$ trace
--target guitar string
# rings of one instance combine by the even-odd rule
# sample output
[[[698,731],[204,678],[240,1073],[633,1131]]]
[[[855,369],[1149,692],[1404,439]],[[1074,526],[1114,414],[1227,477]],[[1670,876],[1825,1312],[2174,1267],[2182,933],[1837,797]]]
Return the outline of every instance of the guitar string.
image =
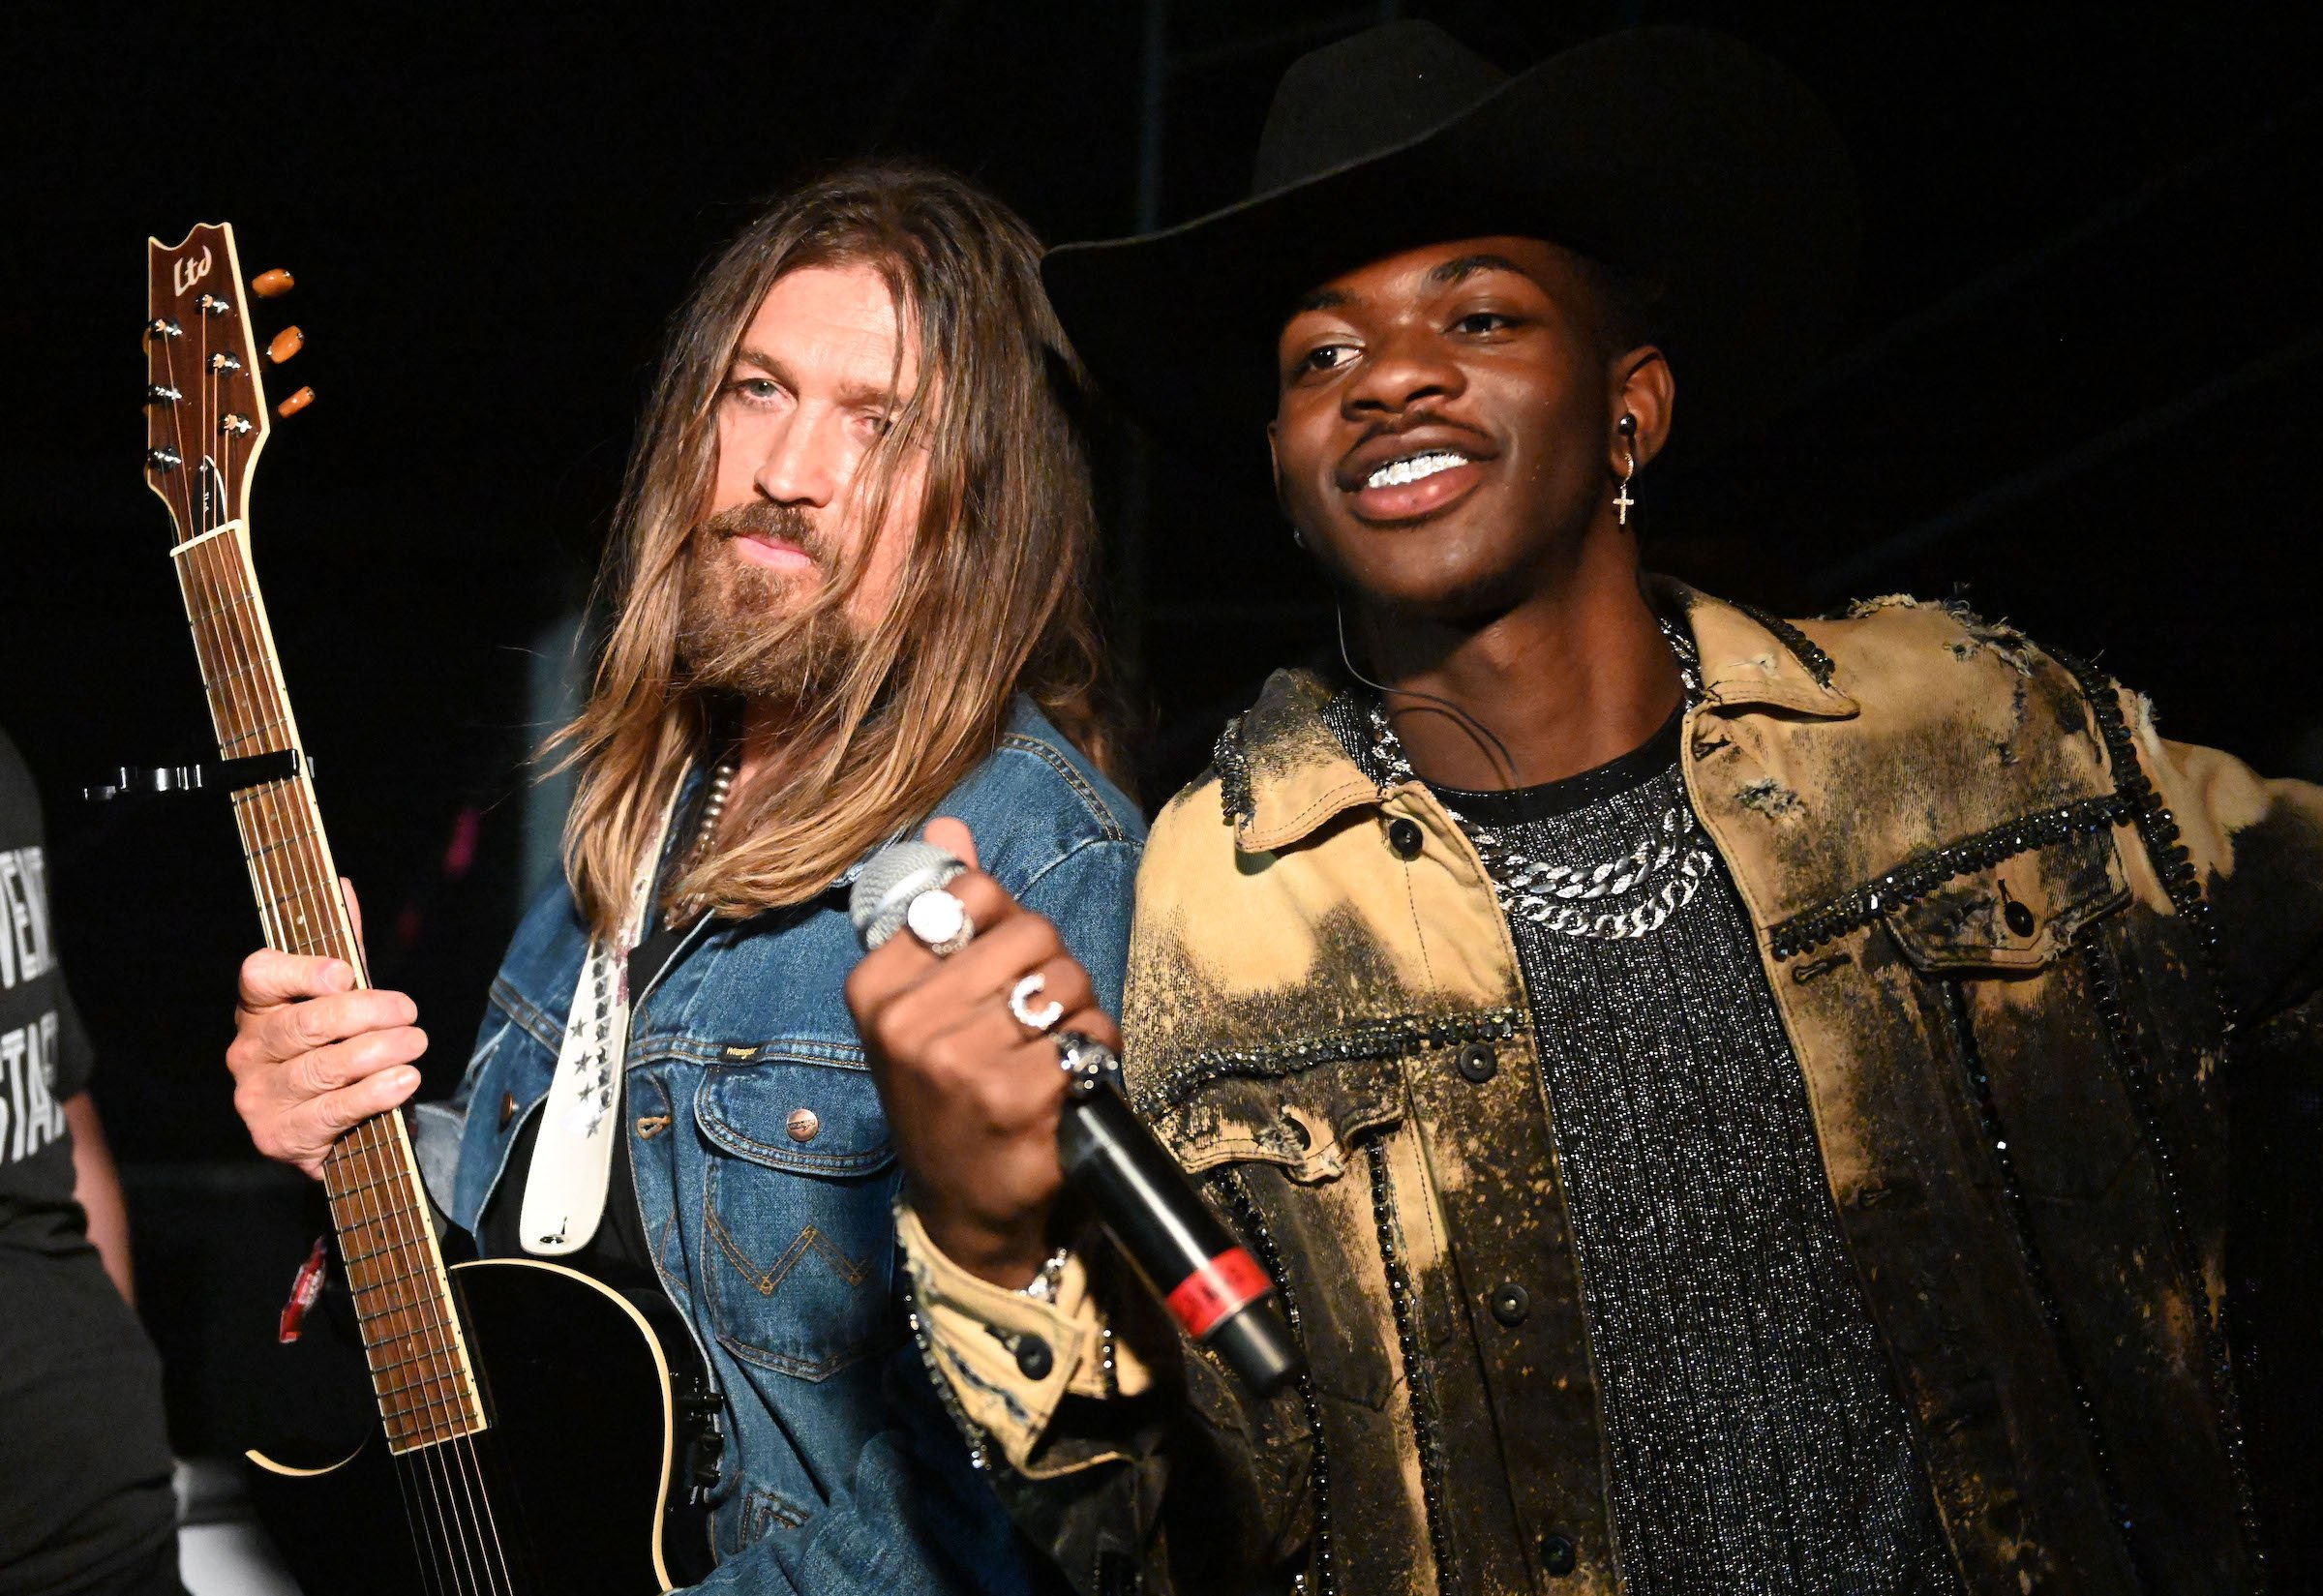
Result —
[[[241,708],[233,675],[221,663],[228,656],[224,645],[231,633],[215,566],[204,566],[210,551],[198,549],[180,562],[197,661],[207,668],[210,688],[204,703],[223,751],[229,753],[255,722]],[[175,495],[165,492],[166,502],[173,498],[179,527],[192,528],[188,540],[211,530],[208,502],[196,510],[196,486],[199,455],[189,446],[185,434],[184,399],[190,390],[201,407],[208,398],[207,373],[196,368],[202,386],[182,380],[175,360],[177,340],[149,330],[148,341],[160,340],[164,383],[180,398],[161,402],[166,409],[168,436],[179,462],[176,471],[161,473]],[[263,854],[251,850],[249,823],[240,795],[234,796],[235,820],[258,899],[262,930],[272,945],[285,943],[269,882],[274,874]],[[407,1527],[417,1547],[425,1508],[414,1502],[406,1477],[398,1472],[398,1485],[407,1504]],[[442,1588],[432,1558],[423,1554],[418,1558],[433,1586]]]
[[[419,1282],[416,1298],[396,1310],[406,1327],[398,1339],[415,1339],[425,1345],[416,1407],[406,1422],[447,1432],[447,1438],[419,1446],[439,1510],[470,1576],[491,1581],[494,1551],[499,1551],[500,1575],[506,1577],[505,1558],[472,1439],[465,1427],[471,1385],[458,1359],[459,1336],[446,1310],[439,1261],[417,1228],[408,1160],[395,1148],[392,1131],[377,1116],[355,1127],[347,1141],[379,1192],[394,1191],[394,1202],[374,1218],[389,1246],[378,1253],[395,1267],[398,1280]],[[300,951],[326,948],[333,937],[352,930],[338,923],[343,905],[329,896],[335,888],[319,846],[320,826],[297,824],[312,817],[305,788],[295,777],[261,788],[255,796],[263,816],[286,843],[279,856],[292,879],[287,891],[271,894],[302,934],[283,940]],[[248,679],[254,688],[262,681],[280,708],[279,669],[261,647],[254,606],[246,618],[256,657]],[[256,590],[240,545],[213,557],[223,565],[228,563]],[[327,904],[328,925],[322,937],[312,935],[311,912]],[[351,945],[339,950],[353,963],[357,955]]]
[[[357,1231],[373,1228],[383,1243],[369,1259],[347,1265],[350,1287],[366,1261],[374,1273],[383,1266],[394,1271],[392,1283],[420,1282],[422,1289],[388,1297],[391,1330],[381,1343],[414,1345],[420,1374],[406,1387],[417,1400],[387,1422],[394,1396],[381,1401],[382,1428],[422,1431],[423,1440],[401,1457],[419,1453],[419,1465],[434,1511],[430,1536],[441,1545],[453,1588],[480,1589],[468,1527],[462,1520],[462,1499],[466,1492],[458,1459],[447,1457],[424,1437],[427,1430],[454,1428],[462,1415],[444,1416],[459,1393],[446,1389],[449,1346],[442,1333],[444,1319],[424,1243],[411,1232],[407,1184],[376,1118],[361,1122],[338,1144],[359,1180],[351,1206]],[[319,858],[308,849],[312,836],[292,840],[284,851],[288,868],[310,878],[297,895],[313,896],[319,888]],[[287,785],[270,785],[257,795],[279,823]],[[366,1338],[367,1365],[381,1350]],[[343,956],[353,955],[349,945],[336,950]]]
[[[280,682],[267,672],[256,627],[255,604],[234,602],[256,590],[239,547],[229,551],[221,538],[188,555],[207,590],[199,609],[210,610],[213,647],[214,672],[225,686],[225,712],[234,728],[226,752],[239,753],[247,743],[265,741],[264,705],[281,702]],[[288,951],[309,952],[317,945],[305,925],[318,883],[300,880],[300,828],[287,822],[280,784],[269,784],[252,792],[236,805],[270,943]],[[455,1517],[446,1509],[457,1501],[448,1482],[435,1479],[441,1469],[430,1459],[429,1482],[438,1522]],[[367,1126],[358,1128],[350,1151],[359,1158],[373,1151]],[[437,1525],[429,1526],[434,1537],[445,1538]],[[387,1256],[393,1257],[407,1249],[400,1243]],[[433,1395],[422,1380],[423,1397]]]
[[[215,541],[181,558],[195,620],[193,641],[214,685],[209,708],[224,750],[229,752],[256,728],[256,715],[247,706],[247,697],[255,694],[256,678],[242,675],[243,666],[229,663],[243,653],[234,645],[234,628],[225,618],[233,613],[223,606],[228,595]],[[269,828],[264,789],[232,797],[237,828],[257,895],[262,931],[271,946],[285,947],[292,941],[283,925],[281,881],[266,835]],[[407,1505],[407,1527],[417,1550],[421,1526],[426,1521],[426,1504],[414,1500],[406,1477],[398,1472],[398,1489]],[[419,1552],[419,1560],[434,1587],[443,1588],[432,1556]],[[441,1538],[430,1525],[432,1539]]]
[[[236,803],[238,829],[244,831],[245,852],[254,868],[254,883],[261,891],[261,917],[277,946],[295,945],[302,952],[317,945],[316,938],[287,936],[286,913],[302,905],[301,912],[287,918],[303,929],[317,899],[330,887],[318,879],[329,874],[317,851],[302,846],[318,840],[318,828],[300,828],[285,810],[290,790],[299,790],[294,779],[290,783],[271,784],[251,795],[251,804]],[[204,548],[192,556],[209,568],[194,570],[192,586],[203,601],[196,606],[197,612],[206,610],[213,660],[223,655],[215,645],[224,640],[236,662],[227,674],[214,676],[223,686],[224,709],[212,705],[214,726],[235,718],[242,723],[228,744],[265,741],[264,733],[281,721],[265,722],[246,707],[271,698],[279,706],[282,696],[279,680],[262,680],[270,663],[256,631],[255,612],[237,617],[241,624],[226,624],[228,610],[219,603],[226,597],[218,581],[230,565],[235,577],[251,576],[237,549],[229,560],[226,550]],[[438,1483],[437,1447],[432,1444],[415,1449],[429,1455],[426,1469],[431,1496],[437,1497],[439,1520],[447,1517],[459,1528],[462,1555],[467,1558],[468,1526],[459,1524],[459,1498],[467,1495],[470,1521],[476,1521],[478,1494],[484,1497],[483,1513],[490,1515],[489,1499],[468,1434],[454,1432],[453,1445],[468,1455],[461,1459],[460,1491],[453,1491],[449,1480]],[[231,470],[234,437],[220,434],[225,442],[215,457],[204,448],[201,457],[210,467],[198,487],[205,491],[199,515],[196,517],[192,500],[199,465],[187,470],[183,520],[197,521],[199,532],[206,533],[228,521],[226,501],[233,492]],[[380,1192],[408,1186],[407,1172],[389,1182],[382,1162],[408,1163],[404,1159],[384,1159],[376,1119],[356,1127],[348,1150],[381,1182],[369,1188]],[[407,1200],[387,1211],[387,1226],[399,1235],[383,1255],[393,1258],[415,1250],[420,1255],[408,1260],[422,1267],[416,1272],[403,1271],[398,1278],[425,1280],[433,1287],[438,1267],[422,1242],[405,1235]],[[215,369],[210,358],[207,313],[197,319],[201,332],[196,345],[203,421],[218,415],[219,394],[224,385],[224,373]],[[456,1366],[444,1372],[426,1374],[417,1383],[423,1394],[422,1408],[447,1406],[447,1399],[437,1389],[448,1382],[457,1387],[467,1382]],[[403,1335],[427,1337],[433,1331],[447,1330],[440,1293],[430,1289],[423,1309],[427,1322]],[[284,839],[281,844],[251,846],[247,821],[254,817]],[[194,458],[183,437],[183,425],[172,406],[172,423],[181,465]],[[172,342],[165,338],[164,361],[170,387],[179,391]],[[455,1348],[450,1345],[431,1349],[430,1362],[448,1358]],[[409,1304],[396,1310],[408,1318],[421,1316],[421,1304]],[[275,889],[282,874],[293,877],[288,893]],[[197,647],[203,643],[203,624],[196,620],[195,641]],[[294,880],[304,864],[312,864],[304,884]],[[509,1574],[501,1549],[499,1574],[504,1581]],[[490,1526],[496,1549],[499,1540],[496,1517]],[[477,1522],[477,1552],[482,1554],[482,1522]],[[249,579],[249,597],[255,601],[255,578]],[[250,646],[247,651],[237,646],[247,634]],[[292,856],[277,860],[272,855],[286,852]],[[486,1574],[489,1579],[491,1558],[486,1557]],[[407,1199],[410,1192],[401,1189],[398,1194]],[[450,1515],[442,1514],[449,1497]],[[241,607],[254,612],[255,602]],[[407,1508],[412,1504],[407,1490]]]
[[[229,733],[223,745],[229,756],[259,736],[262,712],[256,639],[244,633],[254,619],[253,606],[232,604],[249,574],[237,557],[229,562],[224,539],[217,539],[185,557],[201,598],[196,609],[207,612],[212,675],[223,686],[221,716]],[[286,913],[301,894],[294,850],[269,842],[270,835],[288,845],[292,840],[276,798],[280,790],[271,784],[235,796],[236,821],[259,897],[262,927],[270,945],[287,950],[304,948],[310,939],[292,935]],[[437,1521],[443,1520],[443,1493],[429,1480]],[[431,1540],[446,1539],[437,1524],[428,1524]],[[356,1168],[362,1168],[360,1140],[354,1148]]]
[[[213,677],[222,689],[223,704],[213,715],[230,733],[223,741],[229,757],[244,750],[244,744],[265,741],[266,723],[260,706],[268,696],[280,701],[280,681],[264,681],[252,605],[235,603],[241,596],[225,578],[248,574],[237,557],[229,562],[221,538],[189,555],[200,611],[208,611],[206,627],[197,623],[196,645],[207,630]],[[298,852],[292,828],[285,827],[278,787],[268,786],[237,803],[237,819],[261,900],[261,918],[273,945],[304,951],[314,946],[312,938],[289,935],[290,910],[313,895],[312,885],[296,882],[298,860],[264,842],[267,830],[283,836],[290,854]],[[213,476],[198,517],[190,516],[205,533],[224,524],[226,482]],[[197,349],[203,370],[200,405],[205,414],[215,412],[218,382],[208,370],[206,317]],[[436,1489],[437,1519],[442,1520],[449,1489]],[[356,1152],[363,1153],[369,1137],[357,1137]],[[253,848],[252,822],[256,822],[256,848]],[[437,1469],[430,1466],[431,1487]]]

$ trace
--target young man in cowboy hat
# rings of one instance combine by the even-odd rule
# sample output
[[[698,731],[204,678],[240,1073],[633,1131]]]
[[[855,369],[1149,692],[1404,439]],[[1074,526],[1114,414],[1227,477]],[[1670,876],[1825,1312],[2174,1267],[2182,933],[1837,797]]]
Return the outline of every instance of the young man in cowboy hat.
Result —
[[[1273,1274],[1310,1367],[1295,1389],[1257,1398],[1200,1345],[1170,1336],[1059,1198],[1052,1061],[923,950],[867,960],[851,987],[911,1176],[906,1234],[931,1360],[992,1454],[1003,1496],[1084,1589],[1977,1591],[2243,1590],[2259,1579],[2251,1486],[2223,1316],[2226,1093],[2260,1051],[2313,1047],[2323,1014],[2323,794],[2157,738],[2142,703],[2079,662],[1944,608],[1895,600],[1795,625],[1639,573],[1631,489],[1673,432],[1678,388],[1714,423],[1795,372],[1847,255],[1844,160],[1805,91],[1735,42],[1676,29],[1612,36],[1508,81],[1433,28],[1401,23],[1306,57],[1278,93],[1251,202],[1158,236],[1054,252],[1043,273],[1077,344],[1123,405],[1157,420],[1264,415],[1283,510],[1342,598],[1345,674],[1280,673],[1157,824],[1141,873],[1123,1027],[1131,1093]],[[955,883],[980,926],[1021,922],[988,881]],[[1059,1239],[1072,1251],[1032,1296],[1017,1293]]]

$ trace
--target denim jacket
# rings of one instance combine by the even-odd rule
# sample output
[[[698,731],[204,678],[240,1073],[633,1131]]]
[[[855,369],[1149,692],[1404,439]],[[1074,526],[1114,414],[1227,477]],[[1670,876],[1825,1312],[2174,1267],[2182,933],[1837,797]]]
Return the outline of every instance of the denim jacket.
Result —
[[[905,1327],[891,1208],[901,1180],[892,1142],[841,986],[860,953],[845,912],[852,873],[799,909],[699,922],[656,982],[635,996],[625,1061],[626,1128],[643,1223],[664,1289],[688,1322],[723,1398],[727,1446],[713,1512],[718,1569],[701,1590],[830,1592],[1019,1591],[1027,1580],[1008,1521],[937,1407]],[[1120,1002],[1133,879],[1145,830],[1138,811],[1027,702],[1018,700],[998,748],[935,809],[971,827],[985,869],[1021,901],[1055,921],[1111,1012]],[[460,1093],[422,1117],[423,1158],[454,1221],[473,1230],[503,1178],[511,1145],[549,1089],[587,939],[587,929],[562,883],[544,893],[523,921],[491,988],[489,1008]]]

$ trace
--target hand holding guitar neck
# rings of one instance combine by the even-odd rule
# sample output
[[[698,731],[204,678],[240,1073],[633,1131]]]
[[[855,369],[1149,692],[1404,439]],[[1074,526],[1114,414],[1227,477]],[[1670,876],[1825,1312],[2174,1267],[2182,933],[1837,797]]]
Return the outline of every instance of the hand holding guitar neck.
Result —
[[[364,988],[355,967],[336,958],[261,949],[242,964],[235,1017],[236,1037],[226,1057],[236,1083],[233,1102],[259,1152],[320,1179],[326,1155],[349,1129],[405,1102],[422,1081],[415,1065],[428,1046],[411,1000],[403,993]],[[360,918],[351,884],[341,882],[359,948]]]

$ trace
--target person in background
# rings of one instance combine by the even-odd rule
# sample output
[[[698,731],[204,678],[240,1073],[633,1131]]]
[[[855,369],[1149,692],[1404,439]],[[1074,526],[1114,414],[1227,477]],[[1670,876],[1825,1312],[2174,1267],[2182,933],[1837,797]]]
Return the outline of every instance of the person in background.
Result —
[[[126,1206],[88,1085],[95,1058],[58,964],[52,930],[43,825],[36,788],[14,742],[0,731],[0,1596],[182,1596],[159,1359],[136,1314]]]

